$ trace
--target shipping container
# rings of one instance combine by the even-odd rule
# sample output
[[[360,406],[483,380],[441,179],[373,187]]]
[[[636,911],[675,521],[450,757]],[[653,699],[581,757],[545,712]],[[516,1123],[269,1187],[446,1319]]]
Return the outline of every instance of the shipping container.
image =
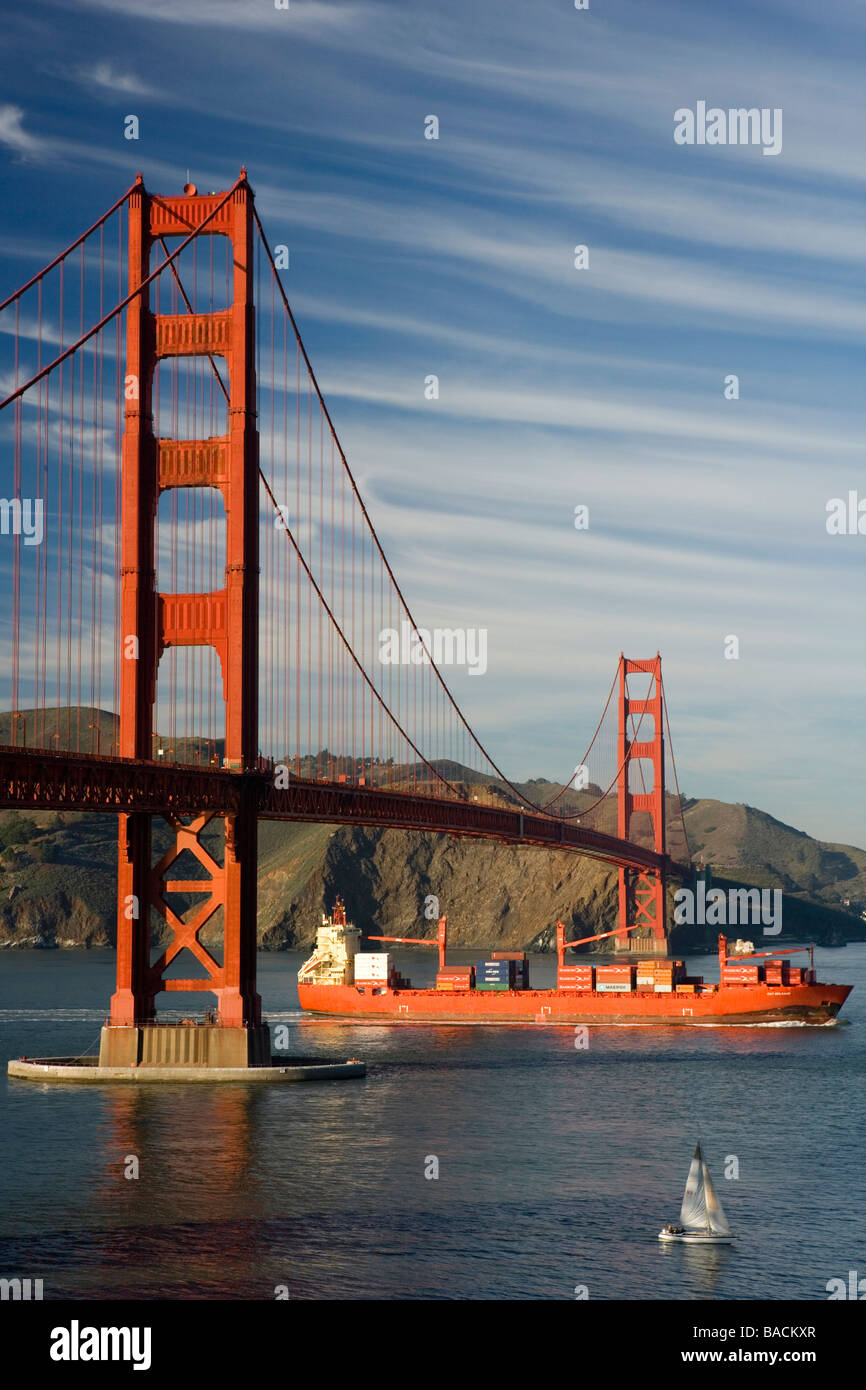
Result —
[[[509,982],[477,981],[475,987],[476,991],[487,992],[508,992],[510,988]]]
[[[510,952],[499,952],[495,951],[491,953],[491,960],[496,961],[505,961],[526,962],[527,958],[526,953]]]
[[[602,981],[596,981],[596,992],[630,992],[630,986],[628,982]]]
[[[391,966],[390,953],[356,953],[354,957],[354,968],[356,981],[360,978],[386,980],[390,972]]]
[[[673,993],[673,987],[671,984],[663,983],[656,983],[654,987],[654,992],[665,993]]]

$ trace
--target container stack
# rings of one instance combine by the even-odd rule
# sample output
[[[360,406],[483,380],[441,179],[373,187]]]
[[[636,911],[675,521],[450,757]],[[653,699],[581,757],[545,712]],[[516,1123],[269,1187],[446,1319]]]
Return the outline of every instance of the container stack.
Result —
[[[507,991],[513,987],[514,971],[515,962],[510,959],[492,959],[478,962],[476,966],[476,989],[491,992]]]
[[[636,973],[636,989],[641,990],[653,990],[656,982],[656,970],[659,965],[669,965],[667,961],[647,960],[637,962]]]
[[[475,971],[473,966],[462,966],[448,967],[439,971],[436,977],[436,990],[459,991],[472,989],[475,984]]]
[[[655,993],[672,993],[678,973],[677,967],[682,963],[657,958],[651,960],[639,961],[637,967],[637,988],[651,990]]]
[[[595,971],[593,966],[581,964],[562,965],[558,970],[557,983],[558,991],[583,992],[592,992],[595,986]]]
[[[765,962],[764,971],[764,979],[767,984],[780,985],[788,982],[785,977],[790,974],[790,960],[770,959]]]
[[[806,981],[805,977],[809,973],[804,968],[796,967],[789,967],[786,973],[783,973],[783,983],[795,986],[803,985]]]
[[[596,992],[631,992],[634,987],[635,971],[633,966],[626,964],[613,964],[615,965],[597,966],[596,971]]]
[[[392,970],[390,953],[356,953],[354,957],[354,978],[356,986],[374,986],[382,988],[387,986]]]
[[[511,975],[511,989],[529,989],[529,964],[526,954],[521,952],[495,952],[491,952],[490,963],[509,962],[513,969]]]
[[[742,962],[726,963],[722,971],[722,985],[737,986],[760,984],[761,972],[760,966]]]

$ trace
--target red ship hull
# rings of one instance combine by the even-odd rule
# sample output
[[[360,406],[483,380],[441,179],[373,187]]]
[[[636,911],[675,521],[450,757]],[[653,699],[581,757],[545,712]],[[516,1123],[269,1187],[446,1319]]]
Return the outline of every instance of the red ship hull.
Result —
[[[627,994],[546,990],[520,990],[495,993],[472,990],[400,989],[305,983],[299,983],[299,999],[303,1010],[342,1017],[349,1016],[368,1023],[514,1024],[711,1026],[768,1023],[821,1025],[833,1022],[853,987],[827,984],[788,986],[756,985],[709,987],[693,995],[633,991]]]

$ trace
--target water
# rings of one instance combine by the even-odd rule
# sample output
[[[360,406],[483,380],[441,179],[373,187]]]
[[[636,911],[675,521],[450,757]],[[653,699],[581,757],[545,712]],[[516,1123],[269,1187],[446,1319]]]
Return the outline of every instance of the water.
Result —
[[[575,1049],[573,1030],[541,1027],[367,1027],[305,1023],[296,1003],[297,953],[260,956],[260,987],[268,1019],[289,1024],[289,1050],[332,1058],[361,1056],[369,1063],[365,1081],[273,1086],[62,1087],[6,1079],[7,1057],[92,1053],[113,987],[113,953],[5,952],[0,958],[0,1048],[4,1062],[0,1138],[0,1275],[43,1278],[46,1298],[269,1298],[284,1284],[293,1298],[571,1298],[585,1284],[592,1299],[826,1299],[827,1280],[865,1266],[861,1142],[866,1089],[866,945],[816,952],[819,978],[856,985],[838,1026],[824,1028],[592,1029],[588,1050]],[[713,1250],[658,1245],[661,1223],[677,1217],[691,1151],[700,1137],[738,1243]],[[431,975],[434,958],[418,953],[398,959],[419,984]],[[551,982],[554,962],[533,960],[533,982]],[[139,1158],[139,1179],[123,1177],[128,1154]],[[739,1161],[739,1180],[724,1180],[726,1156]],[[713,978],[712,960],[693,958],[690,968]],[[423,1176],[435,1155],[439,1180]]]

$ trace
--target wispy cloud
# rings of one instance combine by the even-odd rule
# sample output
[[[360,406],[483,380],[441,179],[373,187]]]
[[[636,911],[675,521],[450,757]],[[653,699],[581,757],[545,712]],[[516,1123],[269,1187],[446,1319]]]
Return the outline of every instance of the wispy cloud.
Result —
[[[209,0],[204,13],[198,0],[149,0],[145,18],[153,23],[192,26],[208,25],[244,31],[273,29],[275,25],[292,23],[300,27],[304,36],[322,35],[334,30],[354,30],[379,13],[381,7],[364,0],[357,4],[323,0],[290,0],[289,5],[277,9],[273,2],[265,3],[260,0]],[[142,11],[136,0],[77,0],[78,8],[103,10],[141,20]]]
[[[77,82],[88,88],[94,88],[108,92],[137,96],[157,96],[157,89],[150,86],[134,74],[117,70],[110,61],[102,61],[90,66],[79,68],[75,75]]]
[[[24,129],[23,122],[25,113],[21,108],[12,104],[6,103],[0,106],[0,144],[22,156],[36,156],[42,153],[46,147],[45,142],[34,136]]]

